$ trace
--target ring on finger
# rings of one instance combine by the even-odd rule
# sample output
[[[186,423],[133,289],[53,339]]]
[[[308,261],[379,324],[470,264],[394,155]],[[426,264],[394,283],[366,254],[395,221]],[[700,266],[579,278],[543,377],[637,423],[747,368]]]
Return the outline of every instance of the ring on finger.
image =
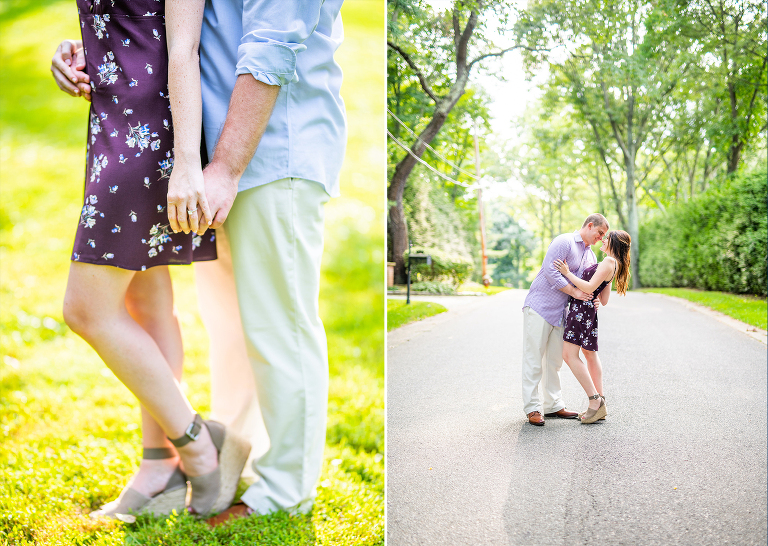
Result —
[[[188,215],[191,215],[197,212],[197,207],[194,209],[188,209],[187,211]]]

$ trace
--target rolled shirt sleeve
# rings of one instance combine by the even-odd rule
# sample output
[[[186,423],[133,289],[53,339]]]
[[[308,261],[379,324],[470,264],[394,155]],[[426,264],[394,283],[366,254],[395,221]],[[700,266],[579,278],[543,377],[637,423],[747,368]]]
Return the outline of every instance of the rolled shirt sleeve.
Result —
[[[546,279],[553,289],[559,290],[570,284],[567,280],[554,266],[554,261],[558,259],[565,260],[569,252],[570,246],[568,241],[564,238],[558,238],[552,243],[548,249],[542,265],[542,272]]]
[[[251,73],[255,79],[267,84],[282,86],[299,80],[296,71],[296,56],[307,48],[304,43],[318,25],[322,1],[289,1],[243,0],[243,35],[237,53],[236,75]]]

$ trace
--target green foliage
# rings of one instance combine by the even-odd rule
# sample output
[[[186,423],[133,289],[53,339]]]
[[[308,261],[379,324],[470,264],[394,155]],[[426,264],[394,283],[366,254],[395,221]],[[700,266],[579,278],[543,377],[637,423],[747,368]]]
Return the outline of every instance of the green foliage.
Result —
[[[418,292],[426,292],[434,294],[451,295],[456,294],[456,288],[450,284],[432,281],[422,281],[411,284],[411,290]]]
[[[488,240],[489,258],[488,263],[492,268],[493,283],[499,286],[512,285],[517,288],[524,287],[532,267],[527,263],[536,246],[536,240],[533,234],[519,225],[512,215],[514,211],[497,207],[491,207],[490,222],[488,229]]]
[[[768,326],[768,305],[765,298],[712,291],[704,291],[682,288],[645,288],[640,291],[658,293],[684,299],[710,308],[753,326],[765,330]]]
[[[434,315],[448,311],[444,306],[431,302],[413,301],[406,306],[406,300],[398,299],[387,299],[387,330],[390,331],[409,323],[427,318]]]
[[[766,201],[768,176],[764,169],[729,179],[683,205],[678,205],[665,216],[653,218],[641,226],[640,269],[644,285],[663,287],[688,287],[765,296],[768,279],[766,272],[766,249],[768,245],[767,210]]]
[[[438,249],[422,248],[413,248],[412,253],[423,253],[431,255],[432,259],[432,264],[428,265],[424,263],[412,266],[411,271],[418,281],[428,281],[449,282],[456,288],[470,278],[473,268],[473,264],[471,260],[459,255],[444,253]]]

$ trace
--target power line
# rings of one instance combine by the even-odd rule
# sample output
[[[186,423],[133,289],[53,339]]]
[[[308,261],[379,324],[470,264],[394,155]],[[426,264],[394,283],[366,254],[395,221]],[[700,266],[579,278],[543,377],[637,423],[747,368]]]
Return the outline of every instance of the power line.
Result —
[[[467,171],[462,169],[438,153],[438,152],[422,139],[391,111],[387,107],[387,112],[402,126],[419,141],[427,147],[430,151],[444,162],[460,172],[470,177],[475,180],[480,180],[477,176]]]
[[[387,135],[399,146],[407,152],[420,163],[425,166],[436,174],[444,179],[453,183],[469,189],[476,187],[476,185],[470,185],[456,180],[440,172],[413,153],[413,152],[409,147],[400,141],[387,129]]]

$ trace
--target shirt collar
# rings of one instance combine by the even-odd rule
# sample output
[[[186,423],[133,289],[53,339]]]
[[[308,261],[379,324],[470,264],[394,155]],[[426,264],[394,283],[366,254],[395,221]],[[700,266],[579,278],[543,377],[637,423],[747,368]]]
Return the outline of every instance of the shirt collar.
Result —
[[[578,230],[574,232],[574,239],[577,243],[581,243],[583,244],[585,248],[589,246],[584,242],[582,237],[581,236],[579,231]]]

